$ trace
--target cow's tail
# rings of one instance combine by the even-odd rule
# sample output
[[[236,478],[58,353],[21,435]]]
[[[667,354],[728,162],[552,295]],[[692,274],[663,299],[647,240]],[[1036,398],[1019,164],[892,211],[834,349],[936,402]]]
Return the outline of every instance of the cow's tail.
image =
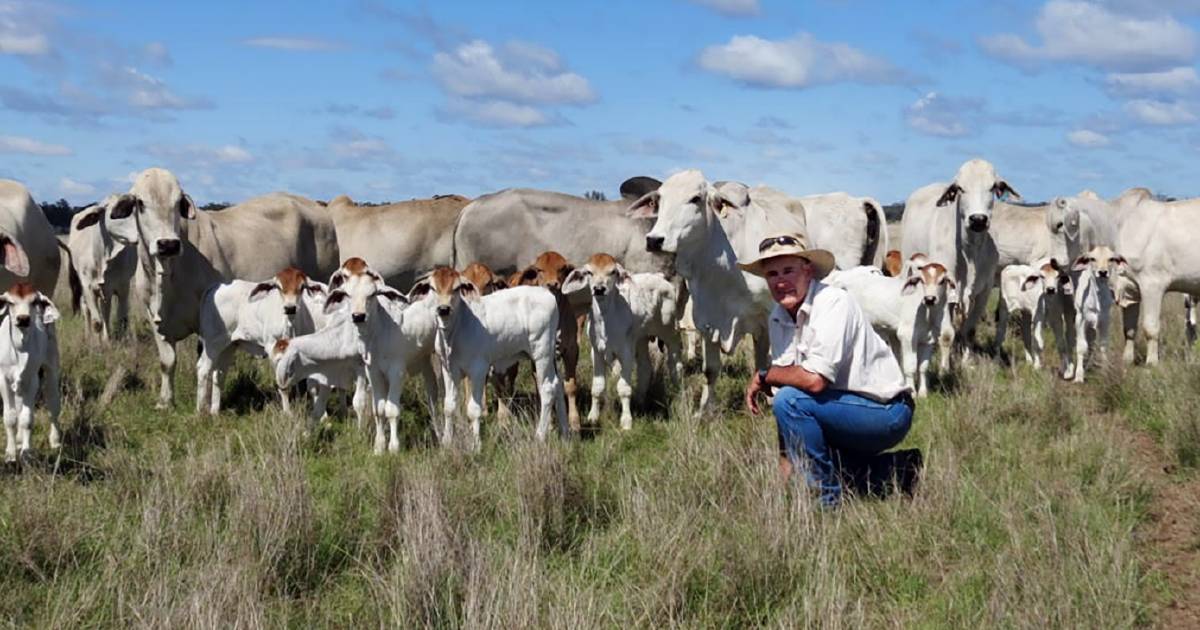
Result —
[[[78,315],[80,311],[83,292],[82,284],[77,271],[73,262],[73,258],[69,249],[62,241],[57,241],[58,246],[64,255],[68,268],[68,281],[71,293],[71,306],[73,314]]]
[[[873,265],[877,266],[882,264],[883,257],[889,249],[890,245],[887,232],[886,217],[882,208],[878,202],[872,199],[868,199],[863,202],[863,209],[867,217],[866,236],[866,246],[863,250],[863,256],[860,265]]]

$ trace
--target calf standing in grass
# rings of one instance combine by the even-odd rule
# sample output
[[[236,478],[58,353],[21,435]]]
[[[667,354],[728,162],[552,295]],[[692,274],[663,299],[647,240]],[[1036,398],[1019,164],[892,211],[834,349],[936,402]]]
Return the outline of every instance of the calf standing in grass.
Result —
[[[1106,246],[1098,246],[1076,259],[1071,269],[1078,274],[1074,289],[1074,303],[1076,312],[1074,382],[1084,382],[1085,362],[1091,349],[1097,345],[1102,358],[1106,358],[1108,345],[1111,310],[1115,300],[1109,280],[1128,268],[1126,260]]]
[[[541,402],[541,411],[536,432],[538,439],[544,440],[550,427],[550,414],[553,406],[563,437],[570,435],[561,385],[555,366],[555,341],[560,315],[555,297],[548,290],[538,287],[516,287],[482,297],[477,287],[452,268],[440,267],[416,284],[408,294],[414,308],[424,307],[432,310],[437,316],[437,352],[442,365],[445,394],[444,404],[445,422],[441,437],[443,444],[449,444],[452,438],[453,419],[458,413],[458,386],[463,378],[468,378],[471,390],[467,406],[475,449],[480,447],[479,435],[484,389],[489,369],[503,371],[525,356],[532,358]]]
[[[1048,323],[1052,326],[1061,353],[1066,347],[1064,342],[1063,311],[1058,301],[1061,292],[1071,293],[1069,276],[1061,272],[1056,259],[1049,259],[1035,266],[1017,264],[1005,267],[1000,274],[1001,297],[997,306],[996,354],[1000,354],[1009,318],[1014,314],[1021,316],[1021,330],[1025,353],[1025,360],[1037,369],[1041,368],[1041,356],[1044,348],[1043,325]]]
[[[59,375],[59,355],[54,323],[59,317],[59,313],[50,300],[28,283],[19,282],[0,295],[0,387],[6,436],[6,461],[15,461],[19,454],[30,449],[33,409],[39,391],[39,387],[50,416],[49,446],[56,449],[62,445],[58,419],[60,408]]]
[[[239,348],[257,357],[267,357],[277,340],[314,331],[321,316],[326,290],[323,284],[311,280],[299,269],[288,267],[269,280],[261,282],[237,280],[216,285],[204,294],[199,317],[199,335],[202,343],[197,362],[196,413],[219,414],[221,402],[220,387],[223,374],[233,357],[235,350]],[[286,390],[279,390],[284,411],[291,411]]]
[[[525,286],[536,286],[548,289],[555,297],[559,313],[557,344],[558,351],[562,358],[563,368],[562,375],[569,422],[573,431],[579,430],[579,416],[577,404],[577,382],[576,377],[579,352],[578,338],[580,325],[586,312],[587,298],[568,299],[563,287],[566,277],[575,269],[564,256],[554,251],[546,251],[539,255],[532,264],[522,271],[517,284]],[[515,367],[506,377],[509,385],[516,379]]]
[[[875,266],[863,266],[833,272],[824,280],[827,285],[843,288],[853,296],[872,327],[889,342],[903,370],[906,386],[914,388],[918,397],[926,397],[928,365],[936,343],[940,342],[947,352],[954,335],[948,314],[949,306],[957,302],[956,284],[940,263],[928,263],[921,254],[915,254],[908,264],[908,276],[900,276],[903,268],[896,263],[892,269],[893,277],[886,276]]]
[[[570,294],[590,287],[592,301],[589,334],[593,357],[592,404],[588,418],[593,423],[598,420],[605,391],[605,375],[611,361],[616,360],[620,369],[617,389],[621,404],[621,429],[632,429],[630,398],[633,391],[630,384],[635,358],[637,363],[636,395],[641,400],[649,385],[651,368],[648,345],[654,337],[667,346],[667,363],[673,379],[678,378],[681,342],[677,326],[679,318],[677,288],[661,273],[642,273],[631,275],[610,255],[601,253],[591,256],[584,266],[571,272],[562,286],[564,292]]]

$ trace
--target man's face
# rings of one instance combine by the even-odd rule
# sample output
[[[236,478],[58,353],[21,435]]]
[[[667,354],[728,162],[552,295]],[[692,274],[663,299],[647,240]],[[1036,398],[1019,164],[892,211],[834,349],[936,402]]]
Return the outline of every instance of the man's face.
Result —
[[[794,313],[805,299],[809,283],[812,277],[811,264],[806,260],[797,256],[779,256],[767,260],[763,262],[764,275],[774,300],[790,312]]]

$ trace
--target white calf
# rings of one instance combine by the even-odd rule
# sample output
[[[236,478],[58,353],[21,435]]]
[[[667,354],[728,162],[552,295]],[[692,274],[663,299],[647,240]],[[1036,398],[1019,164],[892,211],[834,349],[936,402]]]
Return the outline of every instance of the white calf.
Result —
[[[356,425],[360,430],[369,411],[370,391],[363,362],[358,350],[359,341],[357,330],[349,321],[348,310],[343,317],[333,317],[328,325],[313,333],[276,341],[270,357],[275,367],[276,385],[281,390],[289,389],[304,378],[314,389],[314,401],[310,421],[310,427],[324,414],[331,387],[353,392],[352,406],[356,417]],[[382,429],[377,427],[377,442]]]
[[[1109,280],[1128,268],[1126,260],[1106,246],[1098,246],[1076,259],[1071,270],[1078,273],[1074,289],[1074,302],[1076,313],[1075,327],[1076,331],[1074,381],[1083,383],[1087,356],[1093,345],[1098,346],[1101,356],[1106,357],[1109,340],[1109,327],[1112,307],[1115,301]]]
[[[910,262],[909,274],[905,277],[886,277],[878,267],[862,266],[833,272],[823,282],[843,288],[854,297],[877,332],[889,341],[905,375],[906,383],[914,388],[919,397],[925,397],[928,391],[927,378],[928,366],[935,344],[940,343],[947,352],[954,334],[948,314],[949,305],[958,303],[957,286],[941,264],[924,262],[918,253]]]
[[[15,461],[18,455],[30,449],[33,409],[39,388],[50,415],[50,429],[49,442],[51,448],[60,448],[61,440],[58,419],[60,408],[59,377],[59,355],[54,323],[60,315],[52,303],[29,283],[20,282],[14,285],[0,296],[0,387],[6,436],[6,461]]]
[[[115,194],[99,204],[88,207],[72,217],[67,245],[73,269],[80,283],[83,311],[87,328],[106,341],[110,338],[109,320],[112,303],[116,298],[116,329],[121,330],[127,327],[131,284],[138,263],[135,249],[114,240],[105,225],[107,208],[116,198]]]
[[[617,388],[621,403],[621,428],[626,431],[632,428],[630,397],[634,393],[630,385],[635,359],[637,364],[636,396],[641,400],[649,386],[651,366],[648,345],[654,337],[667,346],[667,364],[673,380],[678,378],[681,344],[678,327],[677,294],[675,286],[660,273],[643,273],[631,275],[610,255],[601,253],[592,255],[584,266],[571,272],[563,285],[563,292],[569,294],[589,287],[592,296],[589,334],[593,355],[592,403],[588,418],[592,422],[598,421],[605,390],[605,376],[611,361],[617,360],[620,370]]]
[[[199,334],[202,345],[197,361],[196,413],[219,413],[221,401],[220,390],[222,376],[238,348],[258,357],[267,357],[277,340],[311,332],[316,329],[316,318],[321,311],[325,294],[325,285],[310,280],[299,269],[287,268],[268,281],[256,282],[237,280],[216,285],[204,294],[199,316]],[[284,411],[290,411],[289,400],[285,390],[279,390]]]
[[[1009,318],[1014,314],[1019,315],[1026,360],[1036,368],[1040,368],[1044,342],[1042,329],[1047,320],[1051,303],[1057,300],[1061,286],[1069,287],[1069,276],[1060,273],[1057,262],[1052,258],[1037,266],[1017,264],[1005,267],[1000,274],[1001,297],[997,309],[997,355],[1002,350],[1001,345]],[[1061,315],[1057,318],[1050,318],[1052,326],[1057,322],[1055,333],[1056,339],[1062,339]],[[1060,350],[1065,347],[1060,340]]]
[[[441,361],[446,392],[444,402],[445,423],[441,438],[445,446],[451,442],[453,418],[458,414],[457,388],[463,378],[469,379],[471,394],[467,406],[475,449],[480,447],[479,433],[485,383],[490,368],[502,372],[524,356],[532,357],[541,403],[541,411],[536,431],[538,439],[544,440],[549,430],[552,405],[557,416],[561,434],[565,437],[570,435],[562,383],[555,368],[555,347],[559,315],[557,300],[546,288],[521,286],[480,297],[478,288],[452,268],[440,267],[416,283],[408,295],[414,307],[424,306],[437,316],[437,353]]]

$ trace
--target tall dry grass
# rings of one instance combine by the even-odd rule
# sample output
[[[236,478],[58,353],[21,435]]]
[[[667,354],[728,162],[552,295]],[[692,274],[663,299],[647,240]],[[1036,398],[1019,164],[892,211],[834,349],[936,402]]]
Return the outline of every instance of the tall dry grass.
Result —
[[[67,447],[62,455],[0,474],[0,617],[14,627],[252,627],[818,627],[1133,626],[1154,620],[1146,589],[1157,588],[1135,534],[1152,497],[1127,442],[1129,431],[1147,429],[1159,437],[1184,469],[1196,465],[1199,430],[1189,413],[1200,379],[1178,351],[1159,369],[1108,367],[1080,388],[1022,366],[1005,368],[985,361],[921,404],[907,446],[922,448],[928,466],[915,499],[856,499],[834,512],[817,511],[804,488],[782,484],[776,472],[773,424],[739,411],[745,364],[730,365],[718,384],[719,414],[692,419],[696,375],[667,408],[646,406],[626,435],[607,414],[600,432],[576,443],[535,442],[528,416],[506,428],[487,425],[482,453],[428,447],[416,388],[403,398],[407,448],[397,456],[372,457],[368,438],[344,420],[304,438],[301,423],[280,413],[266,395],[230,401],[234,411],[213,419],[191,415],[193,349],[181,343],[177,406],[166,414],[152,411],[157,364],[148,339],[105,350],[84,338],[77,319],[63,321]],[[231,377],[240,392],[267,386],[269,375],[254,362],[240,360]],[[45,446],[45,421],[39,416],[34,442]],[[106,387],[115,392],[106,406],[98,403]]]

